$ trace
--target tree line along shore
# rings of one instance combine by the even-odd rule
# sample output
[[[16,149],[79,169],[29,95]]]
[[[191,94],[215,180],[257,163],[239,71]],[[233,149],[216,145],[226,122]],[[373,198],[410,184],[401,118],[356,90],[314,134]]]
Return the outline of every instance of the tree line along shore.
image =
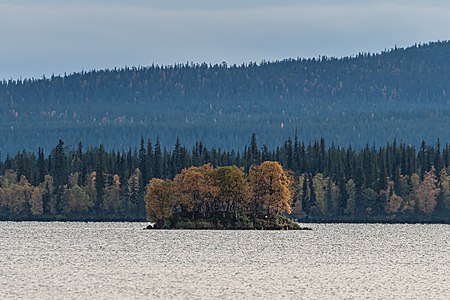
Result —
[[[106,151],[103,146],[84,148],[81,143],[76,147],[68,149],[61,140],[47,156],[41,148],[35,153],[23,151],[0,160],[0,220],[88,220],[145,221],[147,217],[161,227],[188,226],[208,227],[212,225],[227,228],[286,224],[286,218],[326,222],[450,222],[450,189],[449,184],[450,146],[437,142],[431,146],[423,142],[419,148],[394,141],[383,147],[368,146],[358,149],[325,144],[323,139],[307,145],[296,137],[273,149],[257,145],[256,135],[252,135],[248,146],[242,151],[208,148],[200,142],[190,149],[182,146],[178,139],[173,149],[162,148],[158,140],[154,143],[142,139],[139,147],[125,151]],[[259,169],[276,162],[284,183],[282,193],[267,186],[263,188],[256,174],[266,174]]]

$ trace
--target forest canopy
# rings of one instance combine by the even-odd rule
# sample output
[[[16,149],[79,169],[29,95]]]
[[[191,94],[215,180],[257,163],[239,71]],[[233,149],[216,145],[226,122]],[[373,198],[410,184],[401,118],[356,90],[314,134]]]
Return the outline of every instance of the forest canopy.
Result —
[[[259,223],[269,223],[276,215],[291,212],[291,200],[290,181],[287,173],[278,162],[265,161],[259,166],[252,166],[248,175],[244,174],[243,169],[232,166],[226,166],[214,168],[209,164],[198,167],[193,166],[182,170],[173,180],[152,179],[147,187],[147,191],[145,196],[148,221],[155,223],[155,228],[176,228],[178,224],[171,224],[181,216],[191,216],[191,220],[200,219],[206,219],[212,216],[223,221],[236,220],[235,228],[253,228],[258,216],[262,219]],[[211,228],[217,228],[217,220],[215,225],[210,225]],[[245,224],[240,224],[245,220]]]
[[[419,148],[395,140],[383,147],[367,146],[359,150],[348,147],[327,146],[324,139],[307,144],[296,137],[273,149],[258,143],[254,133],[243,152],[233,150],[229,151],[207,147],[199,141],[191,148],[185,147],[177,140],[171,151],[161,145],[157,139],[154,143],[142,139],[139,147],[120,152],[106,150],[104,146],[84,148],[80,143],[76,149],[67,148],[61,140],[48,155],[41,149],[36,153],[22,151],[0,162],[0,219],[9,220],[146,220],[147,215],[151,221],[160,222],[178,214],[187,220],[224,215],[239,218],[243,216],[268,215],[281,215],[313,221],[450,222],[450,144],[443,145],[438,141],[433,146],[422,142]]]
[[[403,48],[395,48],[378,54],[362,53],[352,57],[339,58],[327,57],[289,59],[280,61],[234,65],[220,64],[214,65],[189,63],[170,66],[151,66],[81,72],[34,79],[3,80],[0,84],[0,155],[4,158],[21,150],[34,151],[39,144],[47,153],[61,137],[68,146],[76,147],[78,142],[94,147],[102,144],[109,149],[119,151],[126,149],[142,136],[155,138],[159,136],[161,145],[169,147],[178,135],[186,146],[191,147],[198,141],[224,149],[243,149],[248,133],[255,132],[263,143],[272,148],[281,144],[297,130],[302,139],[308,143],[323,138],[338,145],[362,148],[367,144],[381,146],[396,139],[418,147],[422,141],[450,140],[450,133],[443,124],[450,124],[450,42],[435,42]]]

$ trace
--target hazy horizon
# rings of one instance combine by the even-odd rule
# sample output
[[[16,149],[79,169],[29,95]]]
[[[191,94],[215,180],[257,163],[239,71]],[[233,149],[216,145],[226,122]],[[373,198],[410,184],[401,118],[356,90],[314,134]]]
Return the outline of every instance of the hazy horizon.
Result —
[[[251,62],[272,61],[290,58],[327,56],[342,57],[355,55],[361,52],[377,53],[395,47],[407,47],[414,44],[450,39],[447,29],[450,25],[450,3],[443,1],[366,1],[362,3],[353,0],[339,1],[320,0],[316,2],[284,0],[280,1],[252,0],[243,3],[235,0],[219,3],[203,0],[189,1],[145,1],[141,0],[123,1],[78,1],[68,0],[63,3],[53,0],[44,0],[37,4],[30,0],[0,1],[0,32],[5,46],[0,48],[0,79],[39,78],[45,75],[71,73],[83,70],[101,69],[127,66],[170,65],[187,62],[240,64]]]

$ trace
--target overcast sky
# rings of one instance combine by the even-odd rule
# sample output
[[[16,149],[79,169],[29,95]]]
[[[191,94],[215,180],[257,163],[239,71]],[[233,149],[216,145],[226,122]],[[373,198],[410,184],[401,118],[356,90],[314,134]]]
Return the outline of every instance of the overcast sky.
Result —
[[[428,0],[369,1],[335,0],[294,1],[290,0],[228,0],[224,1],[204,0],[131,0],[127,1],[109,0],[13,0],[0,0],[0,79],[35,77],[44,75],[71,73],[76,71],[130,66],[161,65],[189,62],[227,63],[258,62],[262,60],[276,60],[293,57],[346,56],[364,52],[376,53],[396,46],[404,47],[417,43],[450,39],[450,1]]]

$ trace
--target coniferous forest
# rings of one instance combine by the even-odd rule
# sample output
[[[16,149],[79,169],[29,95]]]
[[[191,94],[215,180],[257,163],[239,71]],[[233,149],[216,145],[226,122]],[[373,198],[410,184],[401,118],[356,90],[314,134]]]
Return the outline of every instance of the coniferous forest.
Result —
[[[145,198],[152,203],[152,190],[173,185],[178,192],[171,193],[171,215],[186,214],[196,219],[210,214],[248,214],[253,208],[264,209],[272,207],[253,194],[238,195],[246,204],[238,207],[223,205],[223,197],[217,177],[239,173],[243,191],[255,190],[251,172],[267,161],[280,163],[289,182],[288,208],[279,212],[301,220],[322,221],[450,222],[450,153],[448,124],[450,124],[450,41],[417,45],[407,48],[395,48],[378,54],[362,53],[352,57],[338,58],[325,57],[232,65],[214,65],[187,63],[183,65],[138,67],[75,73],[33,79],[3,80],[0,84],[0,219],[75,220],[144,220],[146,216]],[[196,191],[198,205],[186,206],[182,201],[192,190],[179,194],[180,185],[177,176],[201,168],[207,192],[203,198]],[[435,141],[431,145],[422,141]],[[150,136],[156,140],[144,140]]]
[[[283,168],[283,181],[288,182],[289,191],[276,199],[286,199],[280,206],[260,206],[303,220],[315,221],[450,222],[450,144],[441,145],[438,139],[432,146],[423,142],[417,147],[394,140],[381,147],[367,145],[359,149],[326,144],[323,139],[310,143],[302,142],[296,135],[274,148],[258,144],[257,137],[254,133],[243,151],[225,151],[218,148],[210,148],[198,141],[193,147],[184,147],[177,138],[170,150],[161,146],[160,142],[141,139],[139,146],[120,152],[110,151],[103,146],[85,148],[81,143],[76,147],[68,148],[62,140],[48,153],[41,149],[36,153],[22,151],[0,162],[0,219],[9,220],[146,220],[145,197],[150,203],[159,187],[173,183],[184,189],[178,196],[178,210],[196,219],[210,212],[236,215],[244,209],[251,210],[251,197],[240,194],[224,204],[231,194],[219,192],[231,189],[231,185],[223,187],[223,178],[234,175],[241,186],[238,191],[255,190],[255,171],[269,161],[278,162]],[[185,178],[202,179],[203,189],[193,190],[199,183],[193,184]],[[197,201],[193,204],[185,199],[189,193],[195,193]],[[190,172],[198,177],[186,177]],[[153,218],[158,220],[157,213],[153,213]],[[237,207],[237,203],[248,203]]]
[[[419,147],[421,141],[450,140],[446,124],[450,124],[450,42],[434,42],[405,48],[396,48],[376,54],[362,53],[355,56],[341,58],[325,57],[289,59],[281,61],[253,63],[238,65],[214,65],[189,63],[170,66],[129,67],[107,70],[92,70],[69,74],[57,74],[37,79],[12,79],[0,81],[0,160],[21,150],[36,151],[39,145],[48,153],[60,138],[69,146],[75,148],[80,140],[86,147],[102,145],[109,149],[126,149],[142,136],[160,138],[161,146],[170,147],[178,135],[186,146],[191,147],[198,141],[224,149],[243,149],[248,135],[255,132],[261,142],[274,149],[297,131],[304,141],[309,143],[322,138],[337,145],[361,148],[366,144],[384,145],[395,138]]]

